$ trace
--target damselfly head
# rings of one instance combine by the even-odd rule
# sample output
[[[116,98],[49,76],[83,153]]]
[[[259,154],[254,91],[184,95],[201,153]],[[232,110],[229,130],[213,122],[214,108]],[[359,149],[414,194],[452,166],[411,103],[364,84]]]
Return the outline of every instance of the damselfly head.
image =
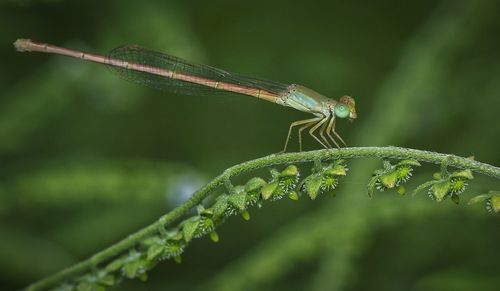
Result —
[[[357,116],[357,115],[355,107],[355,99],[350,96],[345,95],[341,97],[340,96],[339,102],[345,104],[349,107],[349,114],[348,118],[351,122],[358,117]]]
[[[357,118],[357,114],[355,108],[355,102],[353,98],[349,96],[342,96],[339,100],[339,101],[335,106],[334,111],[335,115],[339,118],[348,118],[349,121],[352,121]]]

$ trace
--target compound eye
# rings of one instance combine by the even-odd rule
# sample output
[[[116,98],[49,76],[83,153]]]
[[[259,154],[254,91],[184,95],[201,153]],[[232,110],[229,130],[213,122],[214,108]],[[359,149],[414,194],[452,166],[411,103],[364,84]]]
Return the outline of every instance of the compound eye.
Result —
[[[334,109],[335,115],[339,118],[345,118],[349,116],[350,112],[349,107],[345,104],[341,103],[337,103]]]

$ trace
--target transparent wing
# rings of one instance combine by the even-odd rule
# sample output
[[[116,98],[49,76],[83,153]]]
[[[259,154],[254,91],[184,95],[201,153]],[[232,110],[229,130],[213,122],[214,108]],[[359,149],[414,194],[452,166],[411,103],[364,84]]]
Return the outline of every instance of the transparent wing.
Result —
[[[279,94],[287,89],[288,85],[275,82],[248,77],[232,73],[206,65],[192,63],[188,61],[169,55],[163,53],[150,50],[134,45],[126,45],[115,49],[110,52],[109,58],[147,66],[152,68],[156,71],[161,70],[192,76],[199,77],[216,82],[224,82],[245,87],[261,89],[265,90],[269,92]],[[227,93],[226,91],[195,83],[176,79],[151,73],[110,65],[111,69],[124,79],[150,87],[170,92],[192,95],[209,95]]]

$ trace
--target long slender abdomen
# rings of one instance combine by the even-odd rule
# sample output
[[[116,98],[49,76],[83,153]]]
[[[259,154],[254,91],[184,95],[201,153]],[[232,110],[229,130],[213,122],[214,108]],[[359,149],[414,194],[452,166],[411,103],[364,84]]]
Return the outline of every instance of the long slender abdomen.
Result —
[[[34,42],[28,39],[18,39],[14,44],[19,51],[33,51],[57,54],[108,65],[120,69],[116,71],[125,79],[151,87],[182,93],[190,93],[200,95],[208,94],[220,91],[224,91],[247,95],[279,104],[279,94],[256,86],[249,86],[245,83],[252,84],[252,81],[246,81],[243,76],[238,77],[226,72],[209,66],[194,64],[182,59],[149,50],[136,46],[126,46],[114,50],[110,56],[104,56],[78,51],[43,43]],[[199,85],[211,90],[202,90],[198,87],[194,88],[187,83]],[[272,85],[281,86],[277,83],[266,82]],[[153,76],[159,76],[164,78],[157,78]]]

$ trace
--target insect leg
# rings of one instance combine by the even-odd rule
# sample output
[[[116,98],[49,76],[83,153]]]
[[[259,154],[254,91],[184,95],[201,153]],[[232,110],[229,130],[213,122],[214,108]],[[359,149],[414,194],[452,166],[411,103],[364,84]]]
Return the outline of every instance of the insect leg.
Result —
[[[304,120],[296,121],[291,123],[289,129],[285,144],[283,151],[283,152],[287,152],[286,151],[290,137],[293,127],[309,123],[314,123],[321,119],[319,118],[321,117],[317,117],[313,118]]]
[[[302,131],[307,128],[315,124],[320,118],[317,119],[311,122],[304,125],[298,129],[299,145],[299,151],[302,151]]]
[[[327,121],[327,118],[324,117],[309,130],[309,134],[324,147],[327,148],[328,148],[318,137],[314,135],[314,131],[316,130]]]
[[[328,124],[328,126],[326,132],[328,136],[333,142],[337,147],[338,148],[340,148],[339,144],[336,141],[331,134],[332,129],[335,125],[335,117],[333,114]]]
[[[332,148],[331,144],[329,142],[326,138],[324,134],[328,123],[327,122],[330,117],[331,116],[327,116],[326,118],[325,116],[325,122],[324,122],[319,130],[320,136],[325,143],[326,144],[328,145],[328,148]]]

